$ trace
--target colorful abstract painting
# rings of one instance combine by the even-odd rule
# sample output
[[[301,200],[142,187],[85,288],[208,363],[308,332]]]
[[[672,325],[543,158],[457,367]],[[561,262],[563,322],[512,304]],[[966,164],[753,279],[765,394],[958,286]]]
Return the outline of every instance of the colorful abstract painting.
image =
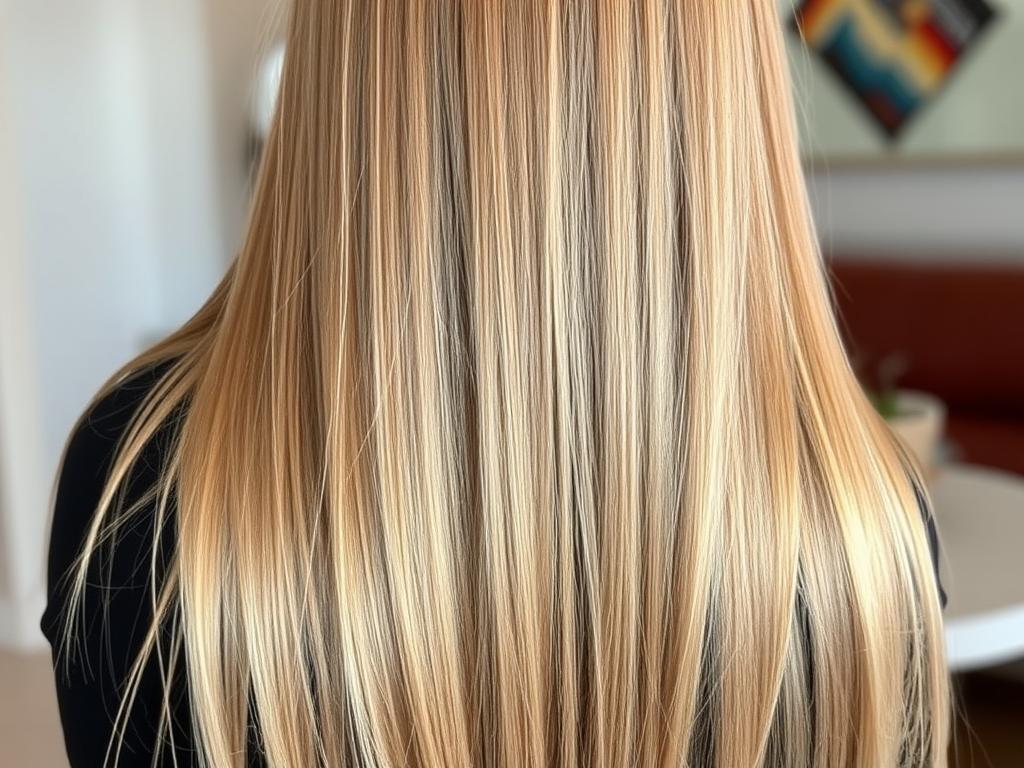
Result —
[[[876,123],[890,139],[895,139],[913,116],[946,85],[954,69],[968,50],[978,42],[980,33],[994,18],[994,9],[984,0],[804,0],[794,12],[793,23],[808,46],[818,53],[868,111]]]

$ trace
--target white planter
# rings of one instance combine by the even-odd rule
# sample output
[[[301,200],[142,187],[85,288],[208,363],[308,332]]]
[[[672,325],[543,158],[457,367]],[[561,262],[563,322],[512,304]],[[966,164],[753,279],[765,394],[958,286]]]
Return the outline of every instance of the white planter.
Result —
[[[899,390],[895,396],[896,414],[887,418],[888,422],[918,459],[926,475],[930,476],[936,462],[939,444],[944,432],[946,417],[946,408],[943,402],[931,394],[914,390]]]

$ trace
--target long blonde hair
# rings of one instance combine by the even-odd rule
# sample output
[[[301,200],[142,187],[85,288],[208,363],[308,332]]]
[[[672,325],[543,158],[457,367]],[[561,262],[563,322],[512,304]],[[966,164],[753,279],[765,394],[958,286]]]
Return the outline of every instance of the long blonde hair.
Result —
[[[808,209],[775,0],[688,2],[667,0],[294,0],[279,105],[257,177],[248,231],[237,260],[206,306],[178,332],[129,364],[106,387],[157,361],[172,361],[127,432],[75,574],[79,597],[90,557],[124,513],[166,516],[173,496],[177,545],[166,581],[153,585],[156,620],[131,677],[155,654],[166,670],[184,658],[200,755],[210,766],[242,766],[250,719],[272,766],[877,766],[945,764],[949,699],[937,592],[915,487],[921,477],[855,381],[841,344]],[[117,509],[118,488],[161,423],[187,403],[158,488],[128,511]],[[173,619],[175,641],[164,646],[158,627]]]

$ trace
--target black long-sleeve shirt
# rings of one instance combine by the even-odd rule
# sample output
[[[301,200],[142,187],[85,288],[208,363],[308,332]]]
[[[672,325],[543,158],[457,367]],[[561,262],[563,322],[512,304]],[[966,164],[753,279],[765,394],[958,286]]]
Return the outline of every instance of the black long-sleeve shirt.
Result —
[[[82,548],[120,439],[142,400],[164,369],[160,366],[134,376],[96,403],[70,438],[58,480],[48,557],[48,601],[40,625],[52,648],[59,708],[68,756],[72,766],[103,766],[132,664],[152,623],[151,583],[156,516],[152,505],[140,511],[119,533],[112,553],[105,545],[91,562],[76,629],[82,631],[64,648],[60,637],[70,588],[66,575]],[[118,764],[126,767],[151,766],[161,724],[163,680],[155,657],[144,670],[132,710],[124,721],[124,742]],[[184,667],[178,665],[170,700],[174,718],[170,734],[165,734],[158,764],[189,766],[196,764]],[[135,500],[156,482],[173,422],[169,420],[147,445],[132,471],[124,499]],[[173,549],[173,520],[168,520],[156,559],[158,580],[162,578]]]
[[[93,559],[81,609],[83,634],[67,648],[69,666],[60,652],[60,616],[66,605],[68,586],[64,577],[82,547],[119,440],[143,398],[165,369],[160,366],[136,375],[99,401],[71,437],[59,477],[50,543],[48,569],[49,600],[40,624],[53,649],[58,700],[68,756],[73,767],[103,765],[130,669],[153,618],[150,580],[155,520],[151,505],[135,516],[119,536],[113,555]],[[127,768],[152,765],[161,723],[163,680],[155,658],[151,658],[143,673],[134,705],[126,718],[124,744],[118,764]],[[177,666],[170,693],[173,718],[169,734],[160,741],[158,765],[172,765],[172,753],[180,767],[196,765],[184,659]],[[156,481],[175,422],[171,418],[147,445],[131,475],[125,499],[135,500]],[[158,583],[174,549],[174,508],[170,505],[155,560]],[[926,514],[928,535],[937,576],[938,548],[932,516]],[[251,765],[261,765],[257,736],[251,732],[248,751]],[[939,587],[943,606],[946,598]]]

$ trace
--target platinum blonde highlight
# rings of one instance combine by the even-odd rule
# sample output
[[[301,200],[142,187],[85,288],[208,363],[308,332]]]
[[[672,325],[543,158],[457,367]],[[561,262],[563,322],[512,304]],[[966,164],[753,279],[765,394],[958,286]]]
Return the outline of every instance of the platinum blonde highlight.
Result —
[[[144,500],[163,519],[173,508],[178,547],[166,580],[152,587],[156,621],[135,669],[155,654],[166,670],[185,660],[201,759],[217,768],[244,765],[247,727],[255,722],[271,766],[864,766],[945,764],[949,701],[938,598],[914,483],[918,473],[858,387],[840,343],[808,210],[775,1],[487,0],[295,0],[278,109],[262,160],[247,235],[236,262],[206,306],[184,328],[131,363],[110,382],[157,361],[174,361],[127,434],[75,575],[79,600],[89,559],[131,511],[118,508],[118,489],[146,442],[177,407],[187,405],[159,486]],[[161,644],[159,627],[171,622],[174,640]]]

